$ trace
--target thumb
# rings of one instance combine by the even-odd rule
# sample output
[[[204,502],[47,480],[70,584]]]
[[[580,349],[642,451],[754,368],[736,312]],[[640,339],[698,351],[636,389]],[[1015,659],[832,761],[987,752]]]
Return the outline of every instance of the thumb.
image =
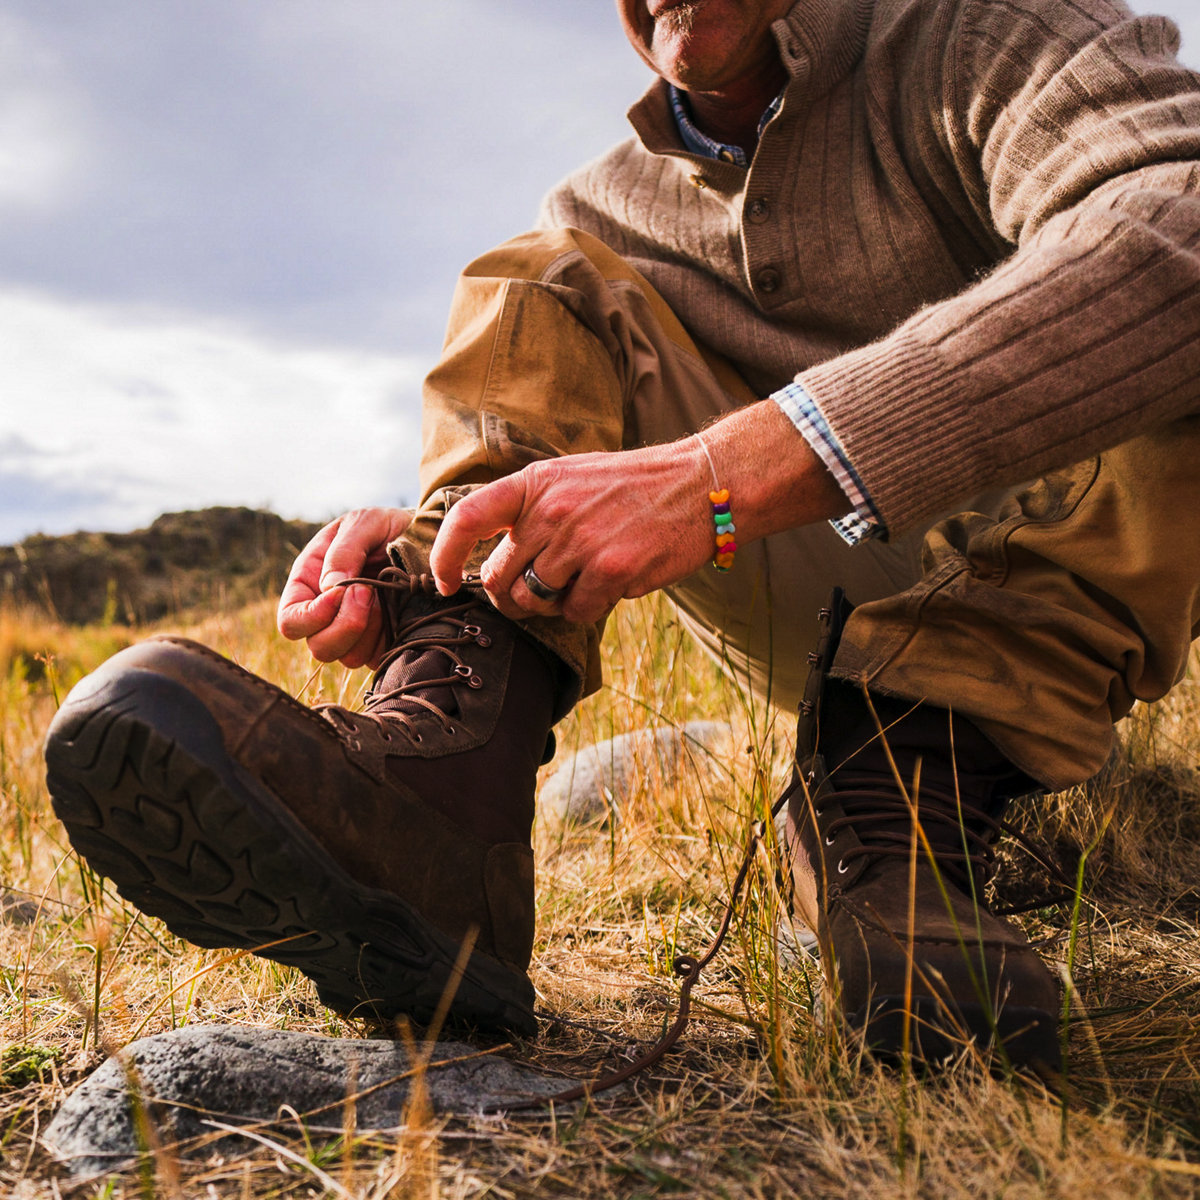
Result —
[[[380,509],[363,509],[347,513],[340,519],[335,535],[326,549],[321,569],[320,586],[324,590],[345,579],[364,575],[370,561],[380,553],[395,532],[388,511]]]
[[[430,567],[441,595],[451,595],[461,587],[463,568],[474,546],[480,541],[512,527],[520,517],[526,498],[525,480],[522,471],[476,489],[453,505],[443,519],[430,555]]]

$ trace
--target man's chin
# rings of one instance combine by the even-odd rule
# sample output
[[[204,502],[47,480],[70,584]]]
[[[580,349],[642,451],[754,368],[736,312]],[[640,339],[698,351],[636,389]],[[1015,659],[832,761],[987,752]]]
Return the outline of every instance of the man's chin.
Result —
[[[656,15],[651,55],[655,68],[664,78],[690,91],[716,91],[727,85],[738,73],[738,66],[746,56],[746,34],[736,8],[719,0],[688,0],[674,5],[667,0],[668,7],[664,6]]]
[[[681,88],[691,91],[708,91],[720,88],[728,75],[728,53],[719,30],[707,30],[701,22],[693,22],[690,28],[673,30],[655,38],[654,59],[658,73]]]

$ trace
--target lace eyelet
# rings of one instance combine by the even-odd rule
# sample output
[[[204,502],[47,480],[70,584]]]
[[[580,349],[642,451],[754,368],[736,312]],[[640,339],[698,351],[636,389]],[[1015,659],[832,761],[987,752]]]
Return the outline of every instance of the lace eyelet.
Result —
[[[463,633],[470,637],[478,637],[482,632],[481,627],[473,624],[468,624],[463,626]]]
[[[468,679],[468,685],[473,689],[479,689],[483,687],[483,680],[477,675],[471,675]]]
[[[469,665],[463,664],[459,664],[454,667],[454,674],[458,676],[470,679],[473,674],[473,670]]]
[[[456,734],[456,728],[453,726],[448,726],[447,733],[452,736]]]
[[[844,859],[839,859],[837,866],[837,873],[841,875],[848,873],[848,868],[844,864]]]
[[[828,847],[832,847],[834,844],[834,838],[827,836],[824,840],[824,844]]]
[[[412,740],[416,743],[421,743],[423,740],[422,736],[418,733],[413,732],[412,736]]]
[[[477,645],[483,648],[487,648],[491,646],[492,640],[489,635],[481,633],[475,639]]]

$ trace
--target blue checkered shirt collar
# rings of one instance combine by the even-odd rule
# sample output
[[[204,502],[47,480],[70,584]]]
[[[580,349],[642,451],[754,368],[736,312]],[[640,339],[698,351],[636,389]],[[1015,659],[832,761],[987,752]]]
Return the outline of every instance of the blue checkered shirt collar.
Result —
[[[707,158],[728,162],[743,168],[748,167],[748,158],[741,147],[718,142],[704,134],[693,122],[685,93],[672,84],[668,84],[671,107],[680,135],[686,149]],[[783,101],[782,91],[764,111],[757,128],[757,137],[761,136],[768,123],[778,113]]]

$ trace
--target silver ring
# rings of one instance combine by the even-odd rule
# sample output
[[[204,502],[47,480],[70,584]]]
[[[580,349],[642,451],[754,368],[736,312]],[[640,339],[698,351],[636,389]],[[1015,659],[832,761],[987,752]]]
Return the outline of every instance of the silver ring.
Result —
[[[567,592],[568,587],[555,588],[548,585],[538,576],[531,562],[524,570],[523,577],[527,587],[532,594],[543,601],[555,602],[561,599]]]

